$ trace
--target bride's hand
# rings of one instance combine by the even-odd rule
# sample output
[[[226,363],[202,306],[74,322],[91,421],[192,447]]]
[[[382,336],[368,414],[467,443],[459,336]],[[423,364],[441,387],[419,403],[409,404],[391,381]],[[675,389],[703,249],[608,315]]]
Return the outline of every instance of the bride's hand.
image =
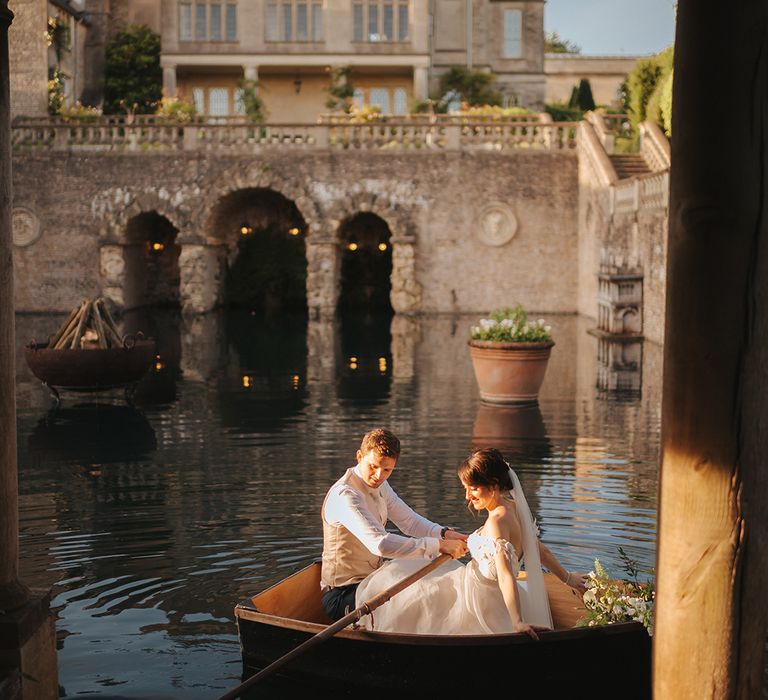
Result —
[[[447,539],[440,540],[439,547],[439,552],[443,554],[449,554],[454,559],[458,559],[465,555],[467,551],[467,546],[465,541],[460,539]]]
[[[586,584],[586,578],[583,574],[576,572],[568,572],[568,577],[565,582],[570,586],[576,590],[582,595],[587,591]]]
[[[521,622],[513,624],[513,631],[516,633],[525,633],[533,639],[538,641],[539,639],[538,632],[545,631],[551,631],[551,629],[547,627],[532,625],[521,621]]]

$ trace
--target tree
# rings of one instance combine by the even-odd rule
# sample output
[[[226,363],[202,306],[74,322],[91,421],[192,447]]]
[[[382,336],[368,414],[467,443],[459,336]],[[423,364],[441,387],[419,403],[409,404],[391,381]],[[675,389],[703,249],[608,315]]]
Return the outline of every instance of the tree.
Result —
[[[643,121],[648,120],[661,122],[659,104],[663,85],[667,76],[672,69],[673,47],[669,47],[656,55],[638,60],[627,79],[628,109],[631,121],[635,127]]]
[[[144,25],[131,25],[126,29],[119,33],[107,44],[106,50],[104,114],[112,114],[128,111],[142,113],[153,113],[162,96],[162,71],[160,65],[160,36]]]
[[[580,110],[585,111],[594,110],[596,106],[594,100],[590,84],[588,79],[581,79],[576,89],[575,98],[575,105],[570,106],[577,106]]]
[[[496,76],[492,73],[474,70],[461,66],[452,66],[440,79],[440,91],[442,96],[453,94],[461,101],[471,106],[476,105],[500,105],[502,101],[502,94],[492,88]]]
[[[544,47],[545,53],[577,54],[581,53],[581,47],[574,43],[566,39],[561,38],[556,31],[550,33],[545,35]]]

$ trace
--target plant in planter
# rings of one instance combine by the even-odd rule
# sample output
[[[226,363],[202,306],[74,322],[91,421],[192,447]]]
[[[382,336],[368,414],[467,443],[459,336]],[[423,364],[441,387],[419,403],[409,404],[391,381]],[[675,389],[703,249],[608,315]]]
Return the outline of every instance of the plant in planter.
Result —
[[[482,400],[491,403],[504,404],[531,403],[537,401],[539,391],[543,382],[553,343],[550,327],[541,319],[531,322],[524,308],[519,304],[514,307],[499,309],[491,313],[489,319],[481,319],[478,326],[472,327],[469,345],[474,370]]]

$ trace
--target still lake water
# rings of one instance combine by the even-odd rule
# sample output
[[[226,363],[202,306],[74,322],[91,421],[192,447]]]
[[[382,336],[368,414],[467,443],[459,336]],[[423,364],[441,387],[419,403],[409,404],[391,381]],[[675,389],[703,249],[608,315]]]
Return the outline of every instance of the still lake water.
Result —
[[[465,507],[455,469],[475,444],[501,448],[519,475],[545,541],[567,567],[588,572],[597,557],[613,573],[622,574],[619,545],[644,568],[654,566],[661,390],[661,347],[645,342],[640,363],[617,370],[601,365],[609,351],[587,332],[595,322],[577,316],[548,316],[556,342],[538,406],[521,409],[488,407],[480,402],[465,342],[475,316],[317,322],[285,317],[271,323],[245,314],[213,314],[185,321],[172,311],[130,313],[122,322],[125,331],[141,330],[157,339],[159,359],[139,385],[131,407],[118,395],[65,395],[59,410],[24,363],[22,345],[32,338],[43,339],[58,327],[62,316],[17,316],[17,379],[20,492],[21,573],[28,585],[52,588],[59,644],[59,681],[64,697],[123,698],[216,698],[239,683],[242,669],[233,611],[234,604],[318,557],[322,544],[319,510],[327,487],[352,463],[362,434],[373,426],[388,426],[399,435],[404,451],[390,483],[414,508],[431,519],[471,532],[478,525]],[[615,380],[632,391],[605,390]]]

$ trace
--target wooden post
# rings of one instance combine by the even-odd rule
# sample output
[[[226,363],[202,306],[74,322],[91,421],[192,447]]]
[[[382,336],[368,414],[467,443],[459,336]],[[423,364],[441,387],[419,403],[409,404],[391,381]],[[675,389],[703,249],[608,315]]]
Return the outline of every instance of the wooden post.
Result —
[[[765,598],[768,587],[768,345],[768,31],[768,5],[762,0],[746,0],[737,6],[710,0],[679,0],[675,52],[669,235],[657,577],[657,611],[654,641],[654,696],[659,699],[760,698],[768,622]],[[720,110],[727,112],[727,126],[721,120]]]
[[[7,0],[0,0],[0,613],[22,606],[28,600],[28,591],[18,578],[18,497],[15,393],[15,355],[14,304],[11,217],[12,198],[11,183],[10,117],[8,32],[13,16],[7,6]]]

